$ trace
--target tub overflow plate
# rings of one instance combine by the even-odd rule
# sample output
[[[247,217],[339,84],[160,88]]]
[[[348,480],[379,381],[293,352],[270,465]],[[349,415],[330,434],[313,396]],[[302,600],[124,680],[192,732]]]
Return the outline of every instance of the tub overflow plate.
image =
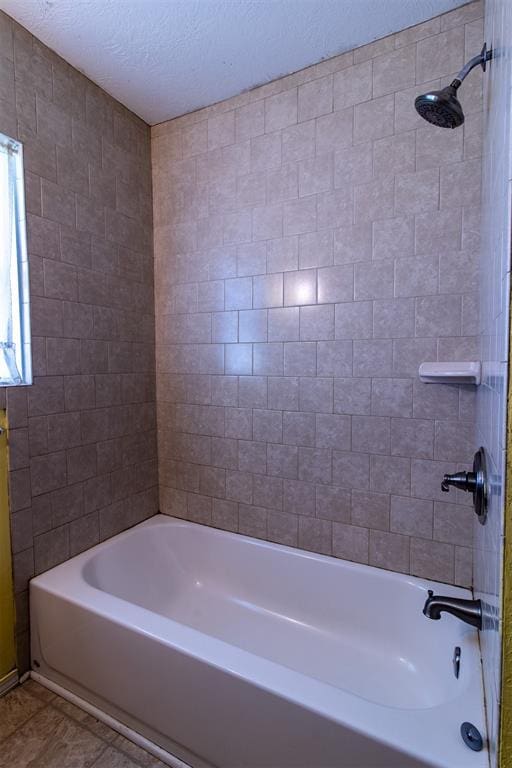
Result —
[[[463,722],[460,728],[461,735],[464,742],[472,751],[481,751],[483,748],[483,739],[478,729],[471,723],[467,722]]]

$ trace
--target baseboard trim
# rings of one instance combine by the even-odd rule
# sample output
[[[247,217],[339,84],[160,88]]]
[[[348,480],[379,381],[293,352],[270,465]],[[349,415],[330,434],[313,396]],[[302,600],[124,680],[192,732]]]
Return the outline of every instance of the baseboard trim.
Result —
[[[193,768],[189,764],[168,752],[130,728],[80,697],[74,694],[40,674],[32,670],[30,674],[31,678],[44,687],[88,713],[155,757],[171,768]]]
[[[2,696],[17,685],[19,681],[18,671],[15,669],[0,680],[0,696]]]

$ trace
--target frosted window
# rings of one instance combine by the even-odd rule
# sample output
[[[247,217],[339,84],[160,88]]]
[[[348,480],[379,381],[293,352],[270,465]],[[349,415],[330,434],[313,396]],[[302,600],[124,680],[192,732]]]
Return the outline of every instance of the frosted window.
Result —
[[[30,344],[29,286],[24,195],[22,145],[0,133],[0,386],[6,386],[32,383]]]

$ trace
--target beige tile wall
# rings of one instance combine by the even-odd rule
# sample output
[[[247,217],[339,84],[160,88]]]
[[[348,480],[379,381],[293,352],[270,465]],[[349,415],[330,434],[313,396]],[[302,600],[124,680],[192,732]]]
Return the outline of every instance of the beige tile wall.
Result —
[[[472,72],[460,93],[467,117],[464,127],[452,132],[430,126],[415,115],[414,95],[448,83],[467,58],[481,50],[483,5],[477,2],[214,106],[152,128],[157,337],[157,397],[161,511],[249,535],[438,580],[469,586],[472,579],[472,511],[462,494],[440,494],[441,474],[468,466],[474,449],[474,391],[467,387],[422,385],[416,373],[421,361],[478,359],[477,285],[482,116],[481,71]]]
[[[10,424],[10,498],[20,669],[28,667],[27,579],[154,513],[158,509],[156,447],[152,225],[149,128],[0,11],[0,130],[24,142],[32,312],[34,386],[0,390],[0,407],[7,407]]]

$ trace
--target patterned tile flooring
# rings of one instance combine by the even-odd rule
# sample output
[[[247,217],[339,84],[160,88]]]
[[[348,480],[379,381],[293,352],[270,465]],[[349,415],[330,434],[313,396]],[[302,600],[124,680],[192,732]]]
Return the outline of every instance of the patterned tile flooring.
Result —
[[[163,763],[125,738],[83,711],[33,681],[29,680],[0,699],[0,768],[165,768]]]

